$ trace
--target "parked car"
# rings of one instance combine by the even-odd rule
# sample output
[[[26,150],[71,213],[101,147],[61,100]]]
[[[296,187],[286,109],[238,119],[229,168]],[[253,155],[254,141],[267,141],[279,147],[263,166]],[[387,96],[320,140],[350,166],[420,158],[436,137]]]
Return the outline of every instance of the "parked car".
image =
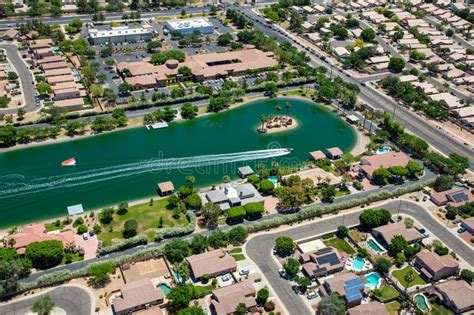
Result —
[[[428,198],[428,197],[426,194],[422,199],[423,202],[426,202]]]
[[[292,289],[296,294],[300,294],[302,293],[298,285],[294,285],[293,284]]]
[[[462,227],[460,227],[457,231],[457,233],[462,233],[466,231],[466,228]]]
[[[307,295],[307,299],[313,299],[318,297],[319,295],[316,291],[312,290],[314,291],[309,291]]]
[[[250,271],[249,268],[241,268],[239,271],[239,275],[243,276],[245,275],[249,275]]]
[[[278,274],[279,272],[280,277],[285,278],[283,279],[287,279],[288,276],[284,269],[279,269]]]
[[[231,279],[231,275],[229,273],[225,273],[221,275],[221,280],[223,281],[227,281]]]
[[[427,232],[426,231],[424,228],[421,228],[417,230],[426,238],[430,236],[431,235]]]
[[[84,240],[88,240],[88,234],[87,233],[83,233],[83,238]]]

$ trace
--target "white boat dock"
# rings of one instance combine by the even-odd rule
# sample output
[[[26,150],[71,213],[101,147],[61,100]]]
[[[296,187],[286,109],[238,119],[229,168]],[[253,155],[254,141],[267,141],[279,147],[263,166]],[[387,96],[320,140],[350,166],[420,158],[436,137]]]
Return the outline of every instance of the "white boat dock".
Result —
[[[151,130],[165,128],[169,126],[167,122],[157,122],[153,124],[148,124],[144,126],[147,128],[147,130]]]

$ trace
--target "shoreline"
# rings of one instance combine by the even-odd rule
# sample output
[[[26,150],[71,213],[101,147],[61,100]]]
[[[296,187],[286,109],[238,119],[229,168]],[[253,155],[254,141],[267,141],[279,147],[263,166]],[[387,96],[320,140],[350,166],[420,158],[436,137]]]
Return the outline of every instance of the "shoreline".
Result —
[[[142,124],[136,121],[133,123],[125,127],[98,134],[88,134],[72,137],[65,136],[55,139],[50,139],[43,142],[34,143],[17,146],[0,150],[0,153],[16,150],[24,149],[31,147],[43,145],[47,145],[69,141],[80,140],[89,137],[102,135],[131,128],[136,128],[140,127],[145,128]],[[12,226],[23,226],[36,223],[50,223],[59,219],[63,220],[69,216],[66,214],[47,218],[29,221],[20,222]],[[262,99],[267,99],[267,97],[261,96],[254,96],[250,97],[246,97],[240,102],[231,105],[228,110],[234,109],[238,107],[243,106]],[[131,200],[121,200],[126,201],[131,205],[134,205],[149,202],[150,198],[157,200],[162,199],[158,194],[154,194]],[[352,153],[359,148],[360,150],[361,143],[364,143],[362,137],[367,137],[355,126],[351,125],[352,128],[355,128],[356,142],[353,148],[348,152]],[[277,97],[298,99],[308,101],[316,105],[326,108],[334,113],[335,112],[325,106],[313,101],[309,98],[300,96],[294,96],[282,95]],[[111,206],[117,206],[118,202],[113,204],[106,204],[98,208],[86,210],[82,215],[85,215],[89,212],[100,212],[103,208]],[[294,127],[289,127],[292,129],[287,129],[279,130],[273,133],[278,133],[292,130],[299,126],[298,121],[292,117],[294,122]],[[215,113],[206,111],[198,113],[195,119],[213,114]],[[7,227],[0,228],[0,234],[5,234],[11,226]],[[173,121],[180,122],[186,120],[179,116]],[[336,114],[341,119],[345,121],[342,117]],[[202,107],[198,110],[205,109],[205,107]],[[199,189],[207,187],[203,187],[196,187]],[[138,120],[139,118],[132,118]]]

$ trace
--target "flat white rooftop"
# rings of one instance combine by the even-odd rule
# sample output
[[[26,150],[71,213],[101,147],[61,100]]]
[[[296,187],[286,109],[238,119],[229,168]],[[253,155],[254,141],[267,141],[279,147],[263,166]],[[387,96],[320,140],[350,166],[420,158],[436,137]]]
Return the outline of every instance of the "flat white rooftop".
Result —
[[[198,19],[175,20],[167,21],[168,25],[169,25],[174,29],[176,30],[194,28],[213,27],[213,25],[206,19],[202,18],[198,18]]]
[[[129,35],[133,35],[148,34],[152,33],[152,29],[139,28],[117,27],[118,28],[113,28],[110,30],[104,30],[90,29],[89,32],[89,36],[93,38],[111,37]]]

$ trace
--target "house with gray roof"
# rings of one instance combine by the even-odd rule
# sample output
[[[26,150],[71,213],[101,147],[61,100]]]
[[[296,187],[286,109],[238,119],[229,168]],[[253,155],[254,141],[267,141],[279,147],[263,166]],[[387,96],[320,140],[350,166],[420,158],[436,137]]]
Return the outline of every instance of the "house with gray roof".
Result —
[[[208,202],[218,205],[224,212],[234,206],[242,206],[249,203],[254,203],[254,202],[263,204],[264,200],[263,198],[253,185],[248,183],[241,184],[231,183],[221,184],[216,190],[211,190],[206,192],[200,193],[203,204],[210,203]]]

